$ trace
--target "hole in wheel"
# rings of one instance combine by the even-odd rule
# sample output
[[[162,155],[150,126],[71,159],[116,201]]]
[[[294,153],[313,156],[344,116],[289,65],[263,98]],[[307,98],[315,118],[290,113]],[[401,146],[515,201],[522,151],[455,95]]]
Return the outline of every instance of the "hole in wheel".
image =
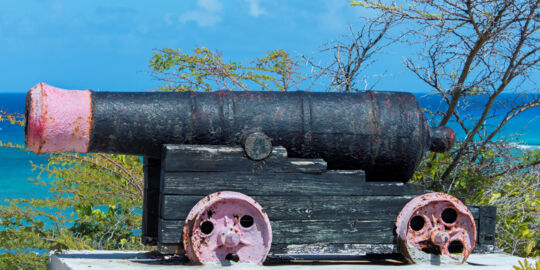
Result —
[[[464,247],[461,241],[457,241],[457,240],[449,243],[448,249],[449,253],[462,253],[464,248]]]
[[[240,223],[242,227],[247,228],[251,227],[253,225],[254,221],[253,217],[249,215],[245,215],[240,219]]]
[[[451,208],[447,208],[442,212],[441,216],[443,221],[448,224],[454,223],[457,219],[457,211]]]
[[[214,226],[213,226],[212,222],[208,221],[206,221],[200,225],[200,230],[205,234],[210,234],[213,230]]]
[[[411,229],[415,231],[419,231],[424,227],[425,223],[424,219],[420,216],[414,216],[410,221],[410,225]]]
[[[226,255],[225,259],[229,261],[231,261],[238,262],[239,260],[239,259],[238,255],[233,253],[230,253]]]

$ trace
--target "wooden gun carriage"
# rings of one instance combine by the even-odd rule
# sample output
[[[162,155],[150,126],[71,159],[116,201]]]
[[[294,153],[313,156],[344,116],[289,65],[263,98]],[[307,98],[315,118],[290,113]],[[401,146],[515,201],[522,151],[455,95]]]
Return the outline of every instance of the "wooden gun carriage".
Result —
[[[27,98],[25,137],[27,146],[37,153],[64,151],[120,153],[144,156],[144,189],[142,239],[145,244],[156,245],[162,254],[186,254],[192,262],[230,261],[263,262],[268,258],[294,258],[317,255],[340,257],[351,255],[402,253],[407,260],[414,262],[421,253],[442,255],[463,262],[473,250],[493,251],[494,242],[495,207],[467,207],[454,197],[441,193],[431,193],[418,185],[407,183],[427,150],[444,152],[452,146],[455,134],[446,127],[429,128],[414,96],[408,93],[386,92],[370,92],[351,94],[294,92],[289,93],[220,91],[212,93],[122,93],[62,90],[42,83],[29,90]]]

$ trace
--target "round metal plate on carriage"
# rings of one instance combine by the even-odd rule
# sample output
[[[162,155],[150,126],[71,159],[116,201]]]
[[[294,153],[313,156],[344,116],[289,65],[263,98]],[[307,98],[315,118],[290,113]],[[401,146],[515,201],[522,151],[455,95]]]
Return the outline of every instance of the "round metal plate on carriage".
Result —
[[[229,191],[220,191],[207,196],[198,202],[191,210],[186,220],[183,231],[183,242],[187,257],[193,262],[204,263],[224,263],[232,261],[254,263],[263,263],[270,249],[272,238],[272,231],[268,217],[260,205],[250,197],[241,193]]]
[[[249,158],[253,160],[258,161],[265,159],[271,155],[272,151],[272,145],[271,140],[268,136],[261,132],[255,132],[249,134],[244,138],[243,143],[244,149],[246,154]]]
[[[414,263],[425,260],[429,261],[429,255],[440,255],[445,260],[461,263],[465,262],[468,257],[474,248],[476,237],[476,227],[473,216],[466,206],[456,198],[450,195],[442,193],[429,193],[417,197],[406,204],[398,216],[396,223],[396,230],[400,252],[409,262]]]

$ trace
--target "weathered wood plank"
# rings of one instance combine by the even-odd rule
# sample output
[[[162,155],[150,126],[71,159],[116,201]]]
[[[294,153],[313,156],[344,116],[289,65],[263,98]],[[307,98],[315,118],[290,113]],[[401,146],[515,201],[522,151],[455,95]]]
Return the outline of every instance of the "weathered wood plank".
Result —
[[[492,206],[480,206],[479,209],[479,222],[477,222],[478,228],[477,227],[479,239],[479,244],[482,245],[495,246],[495,235],[496,213],[496,207]]]
[[[424,193],[424,188],[418,185],[390,182],[365,182],[363,174],[346,174],[335,171],[330,171],[323,174],[304,174],[300,173],[278,174],[240,174],[213,172],[182,172],[170,172],[162,176],[161,194],[191,195],[210,194],[217,191],[226,190],[242,192],[251,196],[273,194],[271,195],[294,196],[301,195],[318,196],[323,195],[348,196],[352,195],[373,196],[400,196],[405,194],[410,195],[419,195]]]
[[[160,254],[164,255],[169,254],[181,254],[185,256],[185,251],[182,243],[170,244],[157,243],[157,250]],[[186,262],[190,262],[189,261],[186,257]]]
[[[393,233],[394,221],[390,220],[299,220],[297,221],[276,221],[272,223],[272,228],[276,228],[276,245],[281,243],[288,244],[333,243],[347,244],[352,243],[381,244],[394,243],[394,237]]]
[[[325,161],[321,159],[310,159],[288,158],[286,149],[282,147],[273,147],[272,153],[268,158],[261,161],[254,161],[247,158],[243,148],[239,146],[233,146],[227,147],[223,146],[203,145],[164,145],[164,160],[163,169],[168,172],[231,172],[240,171],[254,173],[266,173],[270,172],[283,173],[293,173],[297,172],[312,173],[322,173],[326,171],[327,165]]]
[[[160,214],[160,209],[159,205],[160,199],[160,181],[161,163],[160,159],[149,158],[145,157],[143,162],[144,180],[143,216],[142,231],[142,242],[145,244],[152,245],[156,244],[158,237],[158,222]]]
[[[393,244],[347,244],[325,243],[320,244],[272,244],[269,256],[290,255],[353,255],[360,256],[370,254],[392,254],[399,253],[397,245]]]
[[[298,220],[294,221],[288,220],[277,221],[271,221],[273,236],[273,243],[278,244],[311,244],[316,243],[321,244],[326,243],[349,244],[393,244],[395,240],[393,231],[394,229],[394,221],[386,220],[343,220],[339,221],[331,220]],[[160,220],[160,236],[159,241],[165,244],[182,242],[182,231],[184,224],[184,220]]]
[[[349,260],[352,258],[346,256],[363,256],[371,254],[400,254],[397,245],[393,244],[337,244],[333,243],[313,244],[277,244],[273,243],[269,254],[265,263],[287,260],[287,261],[296,260],[323,259],[321,258],[336,260]],[[182,254],[185,252],[181,243],[175,244],[158,244],[158,251],[162,254]],[[315,258],[312,256],[320,256],[322,257]]]
[[[397,216],[405,204],[416,196],[415,195],[407,196],[294,196],[268,196],[251,196],[262,205],[271,220],[321,220],[325,219],[336,220],[346,219],[377,220],[395,220]],[[183,195],[164,195],[161,210],[161,218],[170,220],[179,219],[184,219],[188,214],[192,207],[205,196]]]
[[[271,261],[289,259],[295,260],[302,259],[309,259],[302,257],[315,255],[322,256],[329,256],[327,259],[337,260],[342,259],[351,259],[349,258],[338,257],[343,255],[350,256],[362,256],[372,254],[399,254],[398,246],[394,244],[338,244],[334,243],[312,244],[277,244],[273,243],[268,257],[266,262]],[[158,244],[158,251],[162,254],[182,254],[184,251],[182,243],[178,243],[174,244]],[[494,245],[483,245],[481,246],[475,246],[474,253],[494,252]],[[332,255],[339,256],[337,257],[330,258]]]
[[[272,252],[284,254],[294,252],[294,254],[322,254],[315,252],[324,250],[330,254],[351,254],[350,247],[354,245],[374,246],[379,245],[393,245],[395,240],[393,231],[394,227],[395,217],[388,220],[350,220],[352,219],[336,220],[272,220],[271,223],[273,230],[274,239]],[[168,220],[160,219],[160,243],[177,244],[181,243],[181,233],[183,226],[183,220]],[[490,243],[478,241],[474,252],[492,252],[494,246]],[[376,250],[371,253],[380,254]],[[338,247],[342,247],[344,249],[339,251]],[[477,225],[481,220],[476,219]],[[480,232],[476,237],[481,237]],[[469,207],[472,209],[478,208],[476,207]],[[328,247],[326,250],[321,247]],[[297,247],[292,250],[291,247]]]
[[[317,259],[336,260],[350,260],[352,256],[364,256],[372,254],[399,254],[398,246],[394,244],[336,244],[332,243],[318,244],[302,244],[298,245],[276,244],[273,243],[265,263],[287,260],[288,261]],[[161,254],[177,254],[185,252],[181,244],[163,244],[158,246],[158,249]]]
[[[158,227],[159,227],[159,235],[158,239],[159,243],[163,245],[178,244],[182,244],[183,240],[182,239],[182,234],[185,220],[169,220],[159,219]]]
[[[261,204],[270,217],[274,236],[271,254],[301,255],[306,254],[363,255],[368,253],[377,254],[386,254],[398,252],[395,245],[394,222],[399,212],[406,203],[414,197],[427,192],[423,187],[417,185],[389,182],[366,182],[364,171],[326,171],[326,161],[314,159],[299,159],[287,158],[286,151],[283,147],[274,147],[272,155],[263,161],[256,162],[248,159],[241,147],[182,145],[167,145],[164,149],[164,156],[159,184],[153,183],[154,188],[159,186],[159,216],[156,229],[159,249],[165,253],[177,253],[183,251],[181,235],[184,224],[183,220],[191,209],[201,198],[216,191],[229,190],[241,192],[251,196]],[[481,207],[469,206],[478,229],[476,251],[493,251],[491,234],[494,229],[494,210]],[[145,209],[146,215],[155,213]],[[148,226],[147,216],[143,227]],[[154,200],[151,208],[156,209]],[[145,208],[151,205],[145,202]],[[145,195],[148,189],[146,185]]]

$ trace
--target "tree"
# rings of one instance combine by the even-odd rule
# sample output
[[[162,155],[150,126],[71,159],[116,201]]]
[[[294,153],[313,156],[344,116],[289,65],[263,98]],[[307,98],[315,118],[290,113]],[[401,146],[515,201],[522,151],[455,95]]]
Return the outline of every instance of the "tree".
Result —
[[[300,83],[308,78],[300,75],[299,62],[290,57],[288,53],[281,49],[267,52],[265,56],[246,64],[237,62],[226,63],[220,52],[213,52],[207,48],[201,47],[195,49],[193,54],[182,53],[179,49],[175,50],[168,48],[156,51],[150,62],[151,73],[156,80],[166,82],[164,86],[158,87],[158,91],[210,91],[223,89],[248,91],[252,89],[282,91],[297,90]]]
[[[527,152],[518,158],[506,141],[496,138],[502,128],[520,113],[540,105],[540,96],[533,75],[537,74],[539,63],[538,8],[540,1],[485,0],[433,1],[414,0],[401,4],[388,1],[351,1],[351,5],[366,8],[393,18],[403,32],[399,40],[419,52],[405,60],[405,66],[418,78],[441,97],[445,104],[439,111],[431,112],[431,121],[439,125],[446,125],[453,121],[465,136],[449,154],[432,154],[421,171],[416,174],[416,180],[431,189],[455,194],[466,199],[470,203],[487,203],[499,206],[498,237],[502,247],[511,252],[517,251],[522,255],[537,255],[540,246],[539,241],[540,218],[537,213],[540,202],[538,191],[540,155],[538,151]],[[513,92],[516,98],[511,101],[500,96],[504,92]],[[471,106],[478,102],[483,102],[482,106]],[[517,223],[516,230],[507,229]],[[522,198],[531,198],[526,203]],[[521,209],[521,214],[516,213],[516,209]],[[473,111],[474,107],[479,107],[479,111]],[[496,115],[502,111],[504,115]]]
[[[358,32],[349,26],[349,35],[341,37],[341,39],[331,42],[324,47],[320,52],[323,56],[317,55],[318,58],[327,58],[323,54],[330,54],[330,61],[322,64],[307,56],[303,56],[303,59],[313,67],[313,77],[312,86],[318,80],[329,81],[329,84],[322,87],[322,90],[341,92],[355,92],[360,91],[373,90],[378,81],[368,83],[368,69],[376,60],[372,59],[384,49],[396,41],[387,38],[388,31],[394,23],[394,18],[382,14],[375,18],[360,18],[365,23]],[[364,87],[360,88],[356,85],[360,82],[364,82]]]
[[[438,112],[442,117],[437,125],[444,126],[452,119],[459,123],[465,134],[465,138],[456,151],[451,162],[441,176],[442,182],[447,180],[469,150],[482,151],[506,123],[524,111],[540,105],[540,96],[526,94],[538,89],[531,83],[531,89],[523,89],[531,73],[538,69],[539,65],[538,9],[539,1],[511,1],[505,0],[491,1],[424,1],[420,0],[410,2],[406,7],[395,4],[387,4],[382,1],[353,1],[352,4],[376,10],[385,14],[394,16],[396,20],[407,24],[408,44],[415,45],[411,40],[425,44],[416,58],[408,58],[405,62],[406,67],[433,90],[439,93],[448,106],[442,111]],[[464,116],[462,111],[458,110],[459,105],[472,97],[481,95],[486,97],[486,102],[479,117]],[[496,128],[484,135],[478,131],[486,130],[485,121],[493,117],[497,105],[506,107],[507,114],[499,121]],[[513,90],[521,94],[522,98],[511,105],[496,103],[501,93]],[[479,139],[482,143],[474,144],[475,139]],[[472,121],[468,124],[465,118]],[[472,161],[479,159],[477,155]]]

